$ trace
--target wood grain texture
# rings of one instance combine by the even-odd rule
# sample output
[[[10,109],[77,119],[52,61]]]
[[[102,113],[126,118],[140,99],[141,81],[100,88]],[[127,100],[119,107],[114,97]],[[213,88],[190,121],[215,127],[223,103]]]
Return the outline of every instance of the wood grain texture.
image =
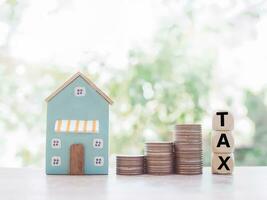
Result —
[[[231,113],[227,111],[217,111],[213,114],[212,123],[212,129],[215,130],[230,131],[234,129],[234,119],[232,113]]]
[[[212,134],[212,142],[211,140],[212,148],[212,152],[215,153],[227,153],[225,154],[233,153],[234,151],[235,144],[233,135],[231,131],[213,131]]]
[[[48,102],[54,97],[61,91],[76,79],[79,77],[82,77],[91,87],[105,99],[108,103],[112,105],[113,103],[109,96],[108,96],[101,90],[88,78],[82,73],[80,72],[78,72],[71,77],[59,87],[49,96],[44,100],[47,102]]]
[[[70,174],[73,175],[83,175],[84,173],[84,148],[83,144],[73,144],[72,146],[71,144],[70,155]]]
[[[233,173],[234,169],[234,155],[232,154],[227,154],[213,153],[212,156],[212,173],[215,174],[228,174],[228,175]]]
[[[0,168],[0,200],[16,200],[20,199],[35,200],[86,200],[90,199],[101,200],[173,200],[241,200],[249,200],[253,199],[262,200],[266,200],[267,194],[266,186],[267,184],[267,167],[236,167],[233,175],[212,175],[210,168],[204,167],[202,175],[192,176],[177,175],[163,176],[139,175],[141,176],[116,176],[114,171],[111,171],[109,176],[102,175],[78,176],[69,176],[45,175],[45,171],[40,169],[20,168]]]

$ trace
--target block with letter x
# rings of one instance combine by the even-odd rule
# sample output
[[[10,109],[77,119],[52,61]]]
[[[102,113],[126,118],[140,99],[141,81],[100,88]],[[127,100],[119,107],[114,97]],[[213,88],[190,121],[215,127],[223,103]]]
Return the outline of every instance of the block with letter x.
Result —
[[[213,153],[212,156],[212,173],[217,174],[231,174],[233,173],[234,165],[234,155],[232,154],[221,154]]]
[[[213,115],[212,122],[212,126],[213,130],[218,130],[229,131],[233,130],[234,126],[234,121],[233,116],[230,112],[226,111],[216,111]]]

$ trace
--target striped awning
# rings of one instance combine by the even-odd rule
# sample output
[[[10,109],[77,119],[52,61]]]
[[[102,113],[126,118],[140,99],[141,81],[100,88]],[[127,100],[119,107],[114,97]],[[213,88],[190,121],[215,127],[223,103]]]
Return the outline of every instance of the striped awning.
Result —
[[[98,133],[99,131],[99,121],[97,120],[89,120],[91,121],[83,120],[57,120],[55,124],[55,132],[59,133],[61,132],[65,132],[67,133],[71,132],[78,133]]]

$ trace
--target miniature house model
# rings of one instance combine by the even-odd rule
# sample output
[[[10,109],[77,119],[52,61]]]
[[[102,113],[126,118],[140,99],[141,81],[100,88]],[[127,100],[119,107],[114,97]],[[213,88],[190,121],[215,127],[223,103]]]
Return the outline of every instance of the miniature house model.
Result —
[[[113,103],[111,99],[104,93],[91,81],[84,75],[82,73],[78,72],[68,80],[46,99],[47,103],[47,124],[46,147],[46,174],[71,174],[75,175],[90,174],[108,174],[109,124],[109,105]]]

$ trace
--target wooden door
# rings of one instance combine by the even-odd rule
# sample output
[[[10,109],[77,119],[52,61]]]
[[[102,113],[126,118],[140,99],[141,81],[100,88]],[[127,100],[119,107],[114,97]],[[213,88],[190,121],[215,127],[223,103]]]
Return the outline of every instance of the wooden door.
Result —
[[[83,144],[72,144],[70,150],[70,174],[73,175],[83,175],[84,173],[84,148]]]

